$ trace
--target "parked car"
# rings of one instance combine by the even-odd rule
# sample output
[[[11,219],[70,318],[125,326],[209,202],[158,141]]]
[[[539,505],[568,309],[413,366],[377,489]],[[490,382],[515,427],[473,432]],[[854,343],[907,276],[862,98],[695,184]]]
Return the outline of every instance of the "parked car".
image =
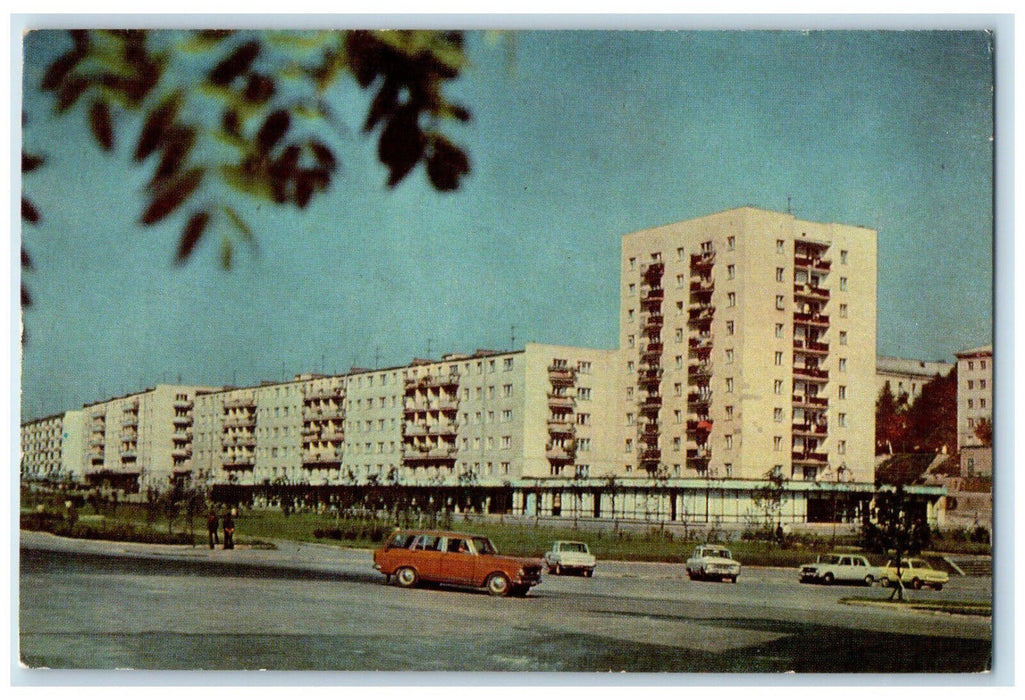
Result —
[[[395,532],[384,546],[373,553],[374,567],[386,576],[387,583],[393,575],[398,586],[409,588],[415,587],[419,582],[432,582],[484,588],[493,596],[524,596],[531,587],[540,583],[543,563],[540,559],[523,558],[499,555],[497,549],[487,537],[472,534],[444,531],[400,530]]]
[[[720,545],[706,544],[697,546],[692,556],[686,562],[687,574],[691,580],[700,579],[706,579],[729,580],[735,584],[741,572],[741,564],[733,558],[730,550]]]
[[[577,572],[581,573],[586,577],[592,577],[596,564],[596,558],[590,551],[586,543],[575,541],[555,541],[552,545],[551,550],[545,553],[544,560],[548,571],[555,575]]]
[[[901,562],[899,579],[905,585],[917,590],[923,587],[930,587],[937,591],[941,590],[944,584],[948,583],[949,575],[944,571],[933,568],[924,558],[910,558]],[[882,570],[880,577],[880,582],[884,587],[898,584],[898,577],[896,562],[888,561],[886,566]]]
[[[867,558],[861,555],[841,554],[831,553],[819,555],[815,563],[803,564],[800,568],[800,582],[805,583],[809,582],[822,583],[828,585],[841,582],[856,583],[863,583],[871,587],[881,576],[881,569],[870,564]]]

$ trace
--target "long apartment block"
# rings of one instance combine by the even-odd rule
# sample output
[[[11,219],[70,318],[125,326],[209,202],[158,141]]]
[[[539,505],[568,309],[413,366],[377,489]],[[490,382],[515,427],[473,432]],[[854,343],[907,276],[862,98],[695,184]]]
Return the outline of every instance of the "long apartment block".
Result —
[[[758,480],[775,468],[793,480],[873,481],[876,368],[876,232],[862,227],[800,220],[789,214],[743,208],[625,235],[622,239],[620,349],[602,350],[530,343],[520,351],[455,354],[384,369],[356,369],[338,376],[301,375],[290,381],[235,388],[166,385],[95,404],[23,430],[23,473],[52,474],[56,468],[56,422],[60,422],[62,471],[130,490],[191,478],[210,483],[308,483],[499,484],[528,480],[620,477]]]
[[[743,207],[713,215],[629,234],[622,241],[620,340],[623,354],[619,373],[624,382],[618,398],[624,470],[669,476],[757,479],[778,468],[787,479],[872,481],[876,356],[876,231],[862,227],[800,220],[791,215]]]
[[[573,477],[608,473],[615,469],[614,440],[603,428],[612,418],[615,352],[528,343],[523,351],[447,355],[440,360],[417,360],[407,366],[372,370],[355,369],[345,376],[299,376],[293,381],[211,392],[198,396],[193,466],[203,475],[238,484],[290,483],[331,484],[364,483],[434,485],[463,483],[496,484],[527,478]]]

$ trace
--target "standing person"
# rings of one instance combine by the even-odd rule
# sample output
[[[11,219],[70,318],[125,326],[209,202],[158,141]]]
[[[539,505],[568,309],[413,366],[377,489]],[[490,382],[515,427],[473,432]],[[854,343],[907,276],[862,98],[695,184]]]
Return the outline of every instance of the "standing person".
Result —
[[[224,542],[223,549],[233,549],[234,547],[233,535],[234,531],[234,522],[230,511],[223,517]]]
[[[214,549],[215,545],[219,543],[218,538],[219,519],[216,513],[212,509],[207,516],[207,524],[209,540],[209,548]]]

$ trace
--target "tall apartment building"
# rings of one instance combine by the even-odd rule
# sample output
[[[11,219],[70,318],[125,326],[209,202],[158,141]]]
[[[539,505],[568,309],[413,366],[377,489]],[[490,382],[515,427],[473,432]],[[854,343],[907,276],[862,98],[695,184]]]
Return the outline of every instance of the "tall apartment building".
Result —
[[[528,344],[523,351],[447,355],[440,360],[417,360],[407,366],[373,370],[355,369],[343,376],[299,375],[294,381],[211,392],[197,397],[194,467],[214,480],[243,484],[282,483],[336,484],[377,482],[426,485],[465,482],[496,485],[521,479],[605,475],[615,471],[615,436],[604,428],[613,420],[615,351]]]
[[[621,375],[625,380],[618,398],[623,470],[686,477],[760,479],[776,467],[789,479],[872,481],[876,356],[876,232],[864,227],[799,220],[791,215],[745,207],[625,235],[622,242]]]
[[[893,396],[898,397],[903,394],[907,395],[909,403],[913,403],[920,395],[923,387],[938,376],[946,377],[955,365],[950,363],[935,361],[927,361],[885,356],[878,356],[876,362],[876,396],[878,397],[888,382]]]
[[[958,446],[961,456],[961,473],[965,476],[992,476],[992,447],[984,443],[977,433],[980,423],[988,420],[991,426],[994,412],[993,397],[993,351],[992,344],[956,353],[958,373],[957,411],[958,415]]]
[[[211,388],[198,386],[158,385],[145,391],[88,405],[80,412],[83,438],[82,471],[86,482],[105,485],[130,492],[144,491],[148,488],[163,489],[175,479],[186,480],[193,475],[193,430],[195,398]]]

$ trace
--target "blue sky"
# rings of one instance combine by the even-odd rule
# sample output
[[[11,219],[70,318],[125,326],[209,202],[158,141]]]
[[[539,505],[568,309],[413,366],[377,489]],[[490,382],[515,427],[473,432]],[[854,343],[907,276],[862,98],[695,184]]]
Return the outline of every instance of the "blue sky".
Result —
[[[303,213],[266,206],[250,210],[260,246],[256,255],[240,249],[233,271],[220,270],[216,237],[204,242],[185,268],[172,265],[180,224],[138,227],[145,173],[131,167],[127,140],[114,154],[101,154],[86,134],[82,111],[57,118],[36,89],[48,60],[63,48],[53,35],[33,34],[25,41],[25,144],[47,156],[47,166],[25,179],[26,192],[43,212],[44,222],[22,234],[36,266],[25,278],[36,302],[23,318],[30,337],[23,354],[23,417],[39,417],[163,382],[250,384],[305,372],[406,364],[414,357],[510,346],[513,325],[516,348],[530,341],[609,348],[617,344],[619,246],[625,233],[744,205],[792,212],[800,218],[865,225],[879,230],[879,354],[952,361],[954,352],[990,342],[992,331],[992,46],[984,32],[716,31],[660,32],[524,31],[502,37],[470,33],[467,50],[471,65],[447,94],[471,107],[473,121],[447,131],[470,152],[474,170],[458,193],[437,194],[419,169],[395,190],[388,190],[371,141],[358,133],[367,96],[355,94],[348,109],[351,129],[341,140],[342,177]]]

